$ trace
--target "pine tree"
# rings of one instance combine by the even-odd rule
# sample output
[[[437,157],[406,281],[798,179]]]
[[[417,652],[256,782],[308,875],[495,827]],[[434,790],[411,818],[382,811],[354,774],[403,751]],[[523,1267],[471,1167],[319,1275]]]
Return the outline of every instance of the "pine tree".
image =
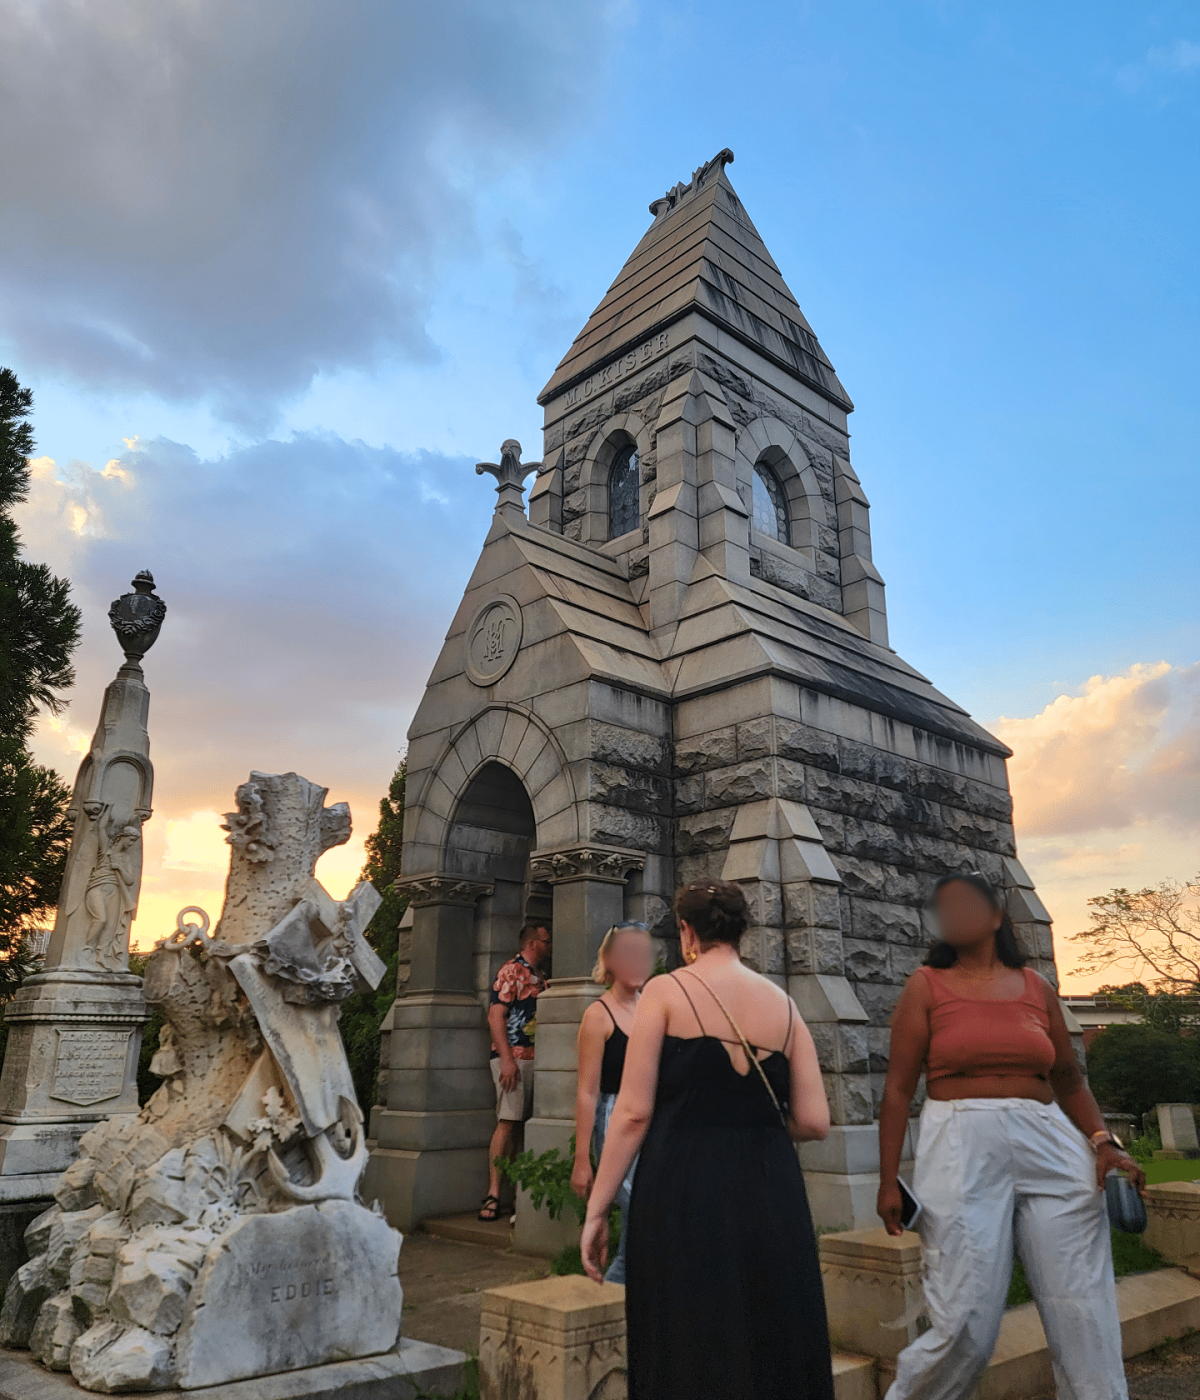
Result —
[[[381,1021],[395,998],[399,957],[399,923],[407,907],[407,897],[392,887],[401,874],[401,857],[407,765],[403,758],[392,777],[386,797],[381,800],[378,828],[365,840],[366,860],[361,877],[371,882],[382,897],[382,902],[366,931],[366,937],[387,967],[376,991],[356,994],[343,1003],[340,1027],[360,1105],[367,1114],[375,1100],[379,1066]]]
[[[49,914],[57,899],[70,839],[66,811],[71,793],[56,772],[35,763],[27,747],[39,707],[58,714],[74,678],[71,657],[79,637],[80,613],[70,600],[70,583],[54,576],[48,567],[21,559],[19,537],[10,509],[27,497],[30,479],[29,458],[35,448],[31,424],[32,395],[8,368],[0,368],[0,1000],[9,995],[29,969],[24,936],[35,923]]]

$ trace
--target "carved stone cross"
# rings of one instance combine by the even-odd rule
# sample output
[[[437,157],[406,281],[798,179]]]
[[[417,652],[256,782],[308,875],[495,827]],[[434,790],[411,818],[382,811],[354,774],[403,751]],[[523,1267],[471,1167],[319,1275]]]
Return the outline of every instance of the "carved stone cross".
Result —
[[[524,479],[541,468],[542,462],[521,463],[521,444],[513,438],[502,442],[500,464],[481,462],[476,465],[477,474],[489,473],[496,476],[498,501],[495,512],[503,515],[514,509],[524,519]]]

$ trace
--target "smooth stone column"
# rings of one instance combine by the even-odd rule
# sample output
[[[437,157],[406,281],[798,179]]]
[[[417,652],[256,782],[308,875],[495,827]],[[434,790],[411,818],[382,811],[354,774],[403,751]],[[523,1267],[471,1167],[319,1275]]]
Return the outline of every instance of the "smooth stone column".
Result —
[[[552,852],[535,852],[530,858],[531,878],[553,886],[554,976],[539,999],[535,1043],[535,1080],[533,1116],[525,1126],[525,1148],[538,1154],[554,1149],[567,1156],[575,1124],[576,1070],[576,1041],[584,1010],[604,989],[590,979],[599,946],[609,927],[623,919],[626,876],[646,863],[643,854],[627,850],[589,845]],[[551,1257],[578,1239],[578,1222],[572,1211],[552,1222],[544,1210],[534,1211],[524,1192],[518,1193],[514,1246],[521,1251]]]
[[[492,892],[492,885],[433,874],[403,879],[414,912],[411,973],[405,991],[393,1003],[387,1049],[385,1103],[371,1109],[369,1159],[361,1190],[364,1200],[379,1199],[391,1224],[406,1231],[427,1217],[475,1208],[486,1189],[488,1145],[495,1125],[495,1092],[489,1067],[489,1040],[485,1013],[473,985],[473,935],[476,902]]]

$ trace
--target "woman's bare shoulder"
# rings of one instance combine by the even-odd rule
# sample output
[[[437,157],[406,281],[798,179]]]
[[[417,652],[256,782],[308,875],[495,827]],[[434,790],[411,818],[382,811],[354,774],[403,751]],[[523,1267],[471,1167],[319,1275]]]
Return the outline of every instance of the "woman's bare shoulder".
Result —
[[[930,978],[934,971],[922,965],[914,970],[908,977],[901,995],[901,1002],[908,1006],[927,1007],[932,1004],[933,998]]]
[[[674,974],[668,973],[653,976],[643,985],[638,1002],[639,1007],[644,1004],[655,1006],[667,1005],[678,990]]]

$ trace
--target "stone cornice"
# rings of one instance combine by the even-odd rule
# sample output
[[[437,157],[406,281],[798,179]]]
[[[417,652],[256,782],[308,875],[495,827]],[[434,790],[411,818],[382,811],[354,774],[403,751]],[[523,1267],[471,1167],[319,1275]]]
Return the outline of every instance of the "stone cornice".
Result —
[[[529,859],[530,876],[533,880],[553,884],[576,880],[593,880],[623,885],[629,871],[643,869],[646,858],[645,854],[622,848],[585,844],[558,850],[532,853]]]
[[[400,877],[392,887],[407,895],[412,906],[441,904],[464,905],[471,906],[494,891],[494,883],[472,881],[453,875],[431,873],[408,877]]]

